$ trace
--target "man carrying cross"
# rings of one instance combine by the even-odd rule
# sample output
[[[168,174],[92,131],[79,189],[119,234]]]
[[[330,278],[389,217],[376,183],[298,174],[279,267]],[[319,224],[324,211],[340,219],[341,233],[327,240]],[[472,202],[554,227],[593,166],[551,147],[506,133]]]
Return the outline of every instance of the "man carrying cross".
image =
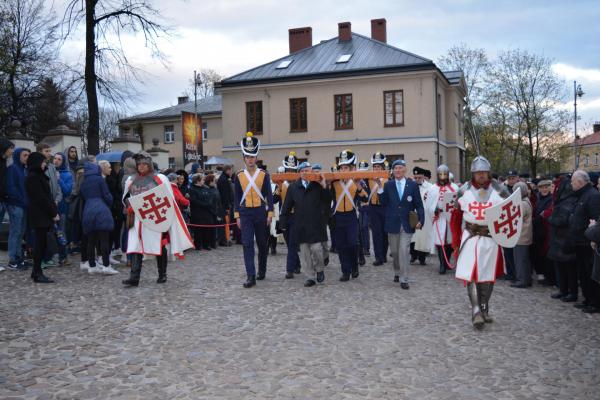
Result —
[[[502,202],[508,193],[501,186],[491,179],[491,167],[489,161],[482,156],[476,156],[471,165],[472,179],[460,188],[458,192],[458,199],[451,217],[452,245],[457,256],[456,278],[465,281],[472,309],[472,323],[475,328],[481,329],[485,323],[491,322],[488,303],[490,298],[495,280],[504,273],[504,261],[501,248],[490,236],[485,210]]]
[[[369,221],[372,233],[374,255],[375,257],[374,266],[379,266],[384,264],[387,260],[388,238],[384,228],[385,222],[385,209],[381,204],[378,191],[383,188],[388,179],[384,178],[380,179],[368,179],[369,190],[370,189],[368,210],[369,214]],[[372,156],[371,161],[373,171],[385,171],[386,156],[379,151]]]
[[[268,233],[267,228],[271,223],[273,212],[273,198],[269,174],[256,165],[257,158],[260,148],[260,140],[249,131],[240,142],[246,168],[236,174],[234,186],[234,215],[238,227],[241,231],[245,267],[247,275],[247,281],[242,285],[246,288],[250,288],[256,285],[256,280],[263,280],[266,275],[268,248]],[[255,237],[258,250],[258,275],[256,272],[254,258],[254,241]]]

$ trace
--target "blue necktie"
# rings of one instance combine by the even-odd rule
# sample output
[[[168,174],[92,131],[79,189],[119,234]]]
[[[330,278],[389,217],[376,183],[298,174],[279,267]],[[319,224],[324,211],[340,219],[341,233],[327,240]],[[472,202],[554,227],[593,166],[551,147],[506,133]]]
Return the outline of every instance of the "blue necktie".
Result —
[[[403,196],[403,191],[402,182],[398,180],[396,182],[397,189],[399,196],[400,200],[402,200]]]

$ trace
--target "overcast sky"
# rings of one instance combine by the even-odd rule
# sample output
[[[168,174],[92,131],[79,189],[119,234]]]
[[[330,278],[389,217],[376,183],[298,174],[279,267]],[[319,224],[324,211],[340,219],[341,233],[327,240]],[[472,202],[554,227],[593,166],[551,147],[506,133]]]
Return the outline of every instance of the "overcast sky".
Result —
[[[387,18],[388,43],[435,61],[452,46],[461,43],[486,49],[491,57],[501,50],[522,48],[553,59],[555,71],[564,78],[572,96],[573,79],[579,81],[586,93],[578,104],[583,134],[591,132],[591,123],[600,119],[600,2],[596,0],[529,0],[525,1],[425,0],[414,1],[386,0],[352,1],[310,0],[295,1],[281,0],[167,0],[153,2],[164,17],[164,22],[173,28],[174,35],[163,41],[161,48],[167,56],[169,64],[165,67],[151,58],[139,38],[125,38],[124,44],[131,60],[147,72],[144,81],[140,86],[141,96],[127,113],[134,114],[176,104],[176,98],[186,89],[194,69],[213,68],[227,77],[286,55],[288,51],[288,28],[312,26],[314,43],[337,36],[337,22],[351,21],[354,32],[370,36],[370,19]],[[82,59],[83,35],[79,34],[80,40],[71,40],[63,46],[62,57],[70,61]],[[60,1],[56,11],[62,15]]]

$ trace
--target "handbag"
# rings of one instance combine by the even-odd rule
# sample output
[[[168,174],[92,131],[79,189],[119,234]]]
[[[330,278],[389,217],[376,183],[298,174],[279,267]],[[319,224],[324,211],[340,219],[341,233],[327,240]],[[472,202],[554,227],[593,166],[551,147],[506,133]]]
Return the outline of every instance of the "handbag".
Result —
[[[413,211],[409,211],[409,216],[408,214],[409,220],[409,224],[413,230],[414,230],[419,222],[419,218],[417,212]]]

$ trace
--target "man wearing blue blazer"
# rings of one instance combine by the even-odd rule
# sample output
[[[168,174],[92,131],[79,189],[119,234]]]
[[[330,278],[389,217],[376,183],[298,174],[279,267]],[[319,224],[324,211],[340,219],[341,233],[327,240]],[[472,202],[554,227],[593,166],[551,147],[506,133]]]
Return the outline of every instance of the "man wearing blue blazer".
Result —
[[[385,208],[385,230],[389,236],[389,245],[392,253],[394,274],[394,282],[401,282],[401,289],[409,289],[408,279],[410,262],[409,253],[411,238],[416,229],[421,229],[424,222],[424,210],[418,185],[413,181],[405,177],[406,171],[406,165],[404,160],[395,160],[392,165],[393,179],[386,182],[383,188],[378,190],[381,205]],[[414,228],[410,225],[409,214],[415,210],[418,216],[418,222]]]

